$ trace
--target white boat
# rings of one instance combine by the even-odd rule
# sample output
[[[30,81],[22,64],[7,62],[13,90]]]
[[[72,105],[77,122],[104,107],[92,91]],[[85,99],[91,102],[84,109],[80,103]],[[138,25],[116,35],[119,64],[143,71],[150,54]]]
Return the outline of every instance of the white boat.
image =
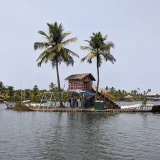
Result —
[[[144,105],[140,104],[135,104],[133,105],[121,106],[121,109],[124,110],[132,110],[137,111],[141,112],[139,111],[148,112],[155,112],[153,111],[159,112],[160,110],[160,106],[155,104],[148,104]]]

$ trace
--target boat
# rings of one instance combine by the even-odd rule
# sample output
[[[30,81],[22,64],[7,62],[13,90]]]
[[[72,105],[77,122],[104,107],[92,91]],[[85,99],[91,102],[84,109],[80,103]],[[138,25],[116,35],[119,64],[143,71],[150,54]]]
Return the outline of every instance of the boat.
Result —
[[[129,110],[127,111],[131,110],[134,110],[136,112],[160,112],[160,105],[154,104],[155,103],[149,104],[149,103],[145,105],[141,104],[135,104],[133,105],[121,106],[122,111],[123,110]]]
[[[160,98],[153,98],[153,101],[160,101]]]

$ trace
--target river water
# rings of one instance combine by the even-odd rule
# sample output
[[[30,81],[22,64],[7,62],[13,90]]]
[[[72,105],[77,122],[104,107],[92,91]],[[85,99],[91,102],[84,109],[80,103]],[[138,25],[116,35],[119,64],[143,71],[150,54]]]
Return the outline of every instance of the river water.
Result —
[[[152,114],[154,113],[127,113],[113,114],[91,113],[70,113],[36,112],[17,112],[10,110],[6,110],[4,105],[0,104],[0,160],[76,160],[156,160],[160,159],[160,120],[160,113]]]

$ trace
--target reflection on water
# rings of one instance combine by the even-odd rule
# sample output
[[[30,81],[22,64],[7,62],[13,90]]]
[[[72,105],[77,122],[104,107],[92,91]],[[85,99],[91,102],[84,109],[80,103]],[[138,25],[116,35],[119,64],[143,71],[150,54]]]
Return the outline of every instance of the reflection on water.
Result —
[[[31,160],[35,159],[39,160],[43,159],[50,160],[54,159],[81,160],[93,160],[120,159],[124,160],[135,159],[143,160],[150,159],[155,160],[159,159],[160,154],[158,149],[160,148],[160,140],[159,136],[160,126],[158,121],[160,120],[160,114],[144,113],[111,114],[79,113],[69,113],[35,112],[16,112],[9,110],[5,110],[4,106],[0,105],[0,159],[5,160]]]

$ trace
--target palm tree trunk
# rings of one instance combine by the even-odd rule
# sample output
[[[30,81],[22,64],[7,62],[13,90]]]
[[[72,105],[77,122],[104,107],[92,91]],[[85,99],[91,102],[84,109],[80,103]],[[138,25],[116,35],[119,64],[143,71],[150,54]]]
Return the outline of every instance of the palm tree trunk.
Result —
[[[58,89],[58,93],[60,105],[60,107],[63,107],[63,104],[61,98],[61,92],[60,81],[59,74],[58,63],[56,63],[56,69],[57,77]]]
[[[97,55],[97,84],[96,91],[95,100],[97,100],[98,93],[99,87],[99,65],[98,61],[99,63],[98,59],[99,57]]]

